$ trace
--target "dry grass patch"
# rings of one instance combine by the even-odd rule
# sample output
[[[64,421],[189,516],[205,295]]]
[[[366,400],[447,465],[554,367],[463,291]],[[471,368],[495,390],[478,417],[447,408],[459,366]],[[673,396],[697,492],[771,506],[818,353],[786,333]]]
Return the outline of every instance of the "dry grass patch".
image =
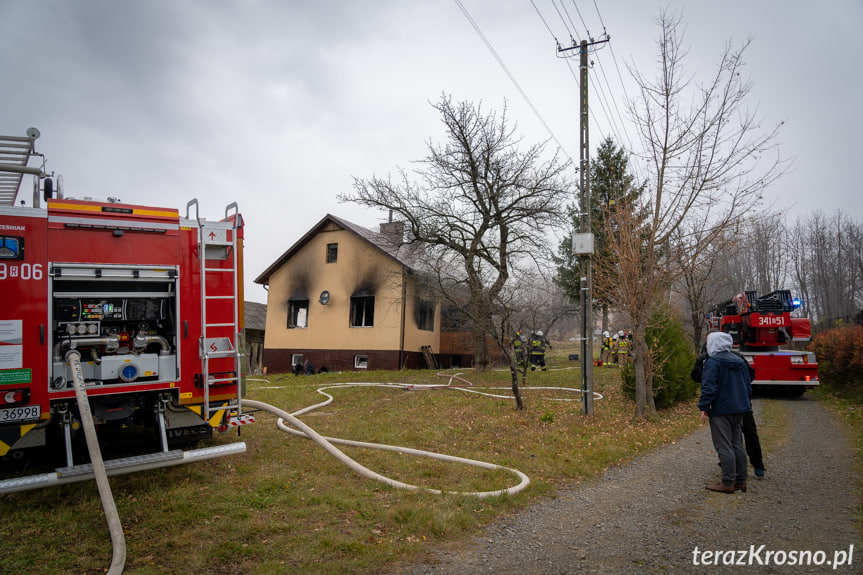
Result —
[[[126,574],[187,573],[374,573],[396,562],[415,560],[433,545],[464,541],[489,521],[630,459],[676,439],[701,425],[694,402],[683,403],[648,422],[632,421],[634,407],[621,393],[616,369],[596,368],[596,390],[605,396],[595,402],[596,416],[582,416],[580,401],[558,401],[574,394],[536,389],[540,387],[579,387],[579,373],[562,349],[548,359],[552,370],[531,373],[524,393],[527,409],[515,412],[507,372],[465,373],[477,390],[508,396],[504,399],[447,389],[408,389],[359,386],[327,390],[334,402],[300,417],[322,435],[403,446],[479,460],[517,469],[530,476],[531,485],[519,494],[488,499],[398,490],[358,476],[314,443],[279,431],[272,416],[259,413],[258,423],[241,431],[249,450],[243,455],[110,479],[129,547]],[[110,541],[94,483],[81,483],[32,492],[0,496],[1,532],[5,550],[0,559],[0,572],[57,573],[103,573],[111,558]],[[369,468],[403,482],[446,491],[489,491],[516,485],[519,478],[506,471],[492,471],[413,456],[351,447],[343,451]],[[393,382],[420,385],[447,382],[428,371],[327,374],[305,377],[278,375],[248,381],[248,396],[292,412],[325,400],[318,387],[345,382]],[[238,441],[235,433],[214,438],[213,443]]]

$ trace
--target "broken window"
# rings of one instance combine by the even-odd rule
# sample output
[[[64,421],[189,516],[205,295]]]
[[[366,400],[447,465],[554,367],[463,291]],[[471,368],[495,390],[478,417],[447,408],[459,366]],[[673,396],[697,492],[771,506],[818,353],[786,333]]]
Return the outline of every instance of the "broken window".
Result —
[[[433,301],[418,299],[416,303],[416,322],[419,330],[432,331],[434,330],[434,323],[435,305]]]
[[[306,328],[308,325],[308,318],[309,302],[308,298],[303,300],[289,300],[288,305],[288,317],[287,328]]]
[[[331,243],[327,244],[326,253],[326,263],[336,263],[338,254],[338,243]]]
[[[374,324],[374,296],[355,296],[351,298],[350,323],[350,327],[372,327]]]

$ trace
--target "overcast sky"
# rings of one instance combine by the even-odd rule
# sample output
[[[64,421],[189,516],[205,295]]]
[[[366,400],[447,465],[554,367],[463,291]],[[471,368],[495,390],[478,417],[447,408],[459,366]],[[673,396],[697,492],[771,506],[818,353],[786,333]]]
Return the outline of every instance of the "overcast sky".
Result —
[[[578,61],[558,58],[555,42],[610,34],[611,42],[591,56],[591,156],[604,136],[626,140],[625,98],[635,96],[627,68],[634,66],[650,77],[655,69],[658,28],[654,22],[661,6],[682,9],[689,55],[684,65],[698,79],[710,79],[727,42],[753,41],[744,58],[754,84],[751,103],[767,127],[785,121],[779,139],[782,157],[795,159],[793,172],[771,188],[766,198],[794,218],[818,210],[830,214],[840,209],[859,222],[863,215],[860,180],[863,84],[863,0],[718,2],[587,0],[460,0],[359,0],[353,1],[241,0],[0,0],[0,135],[23,135],[30,125],[41,129],[36,149],[46,155],[48,169],[63,175],[66,197],[120,198],[129,203],[175,207],[184,213],[187,200],[198,198],[202,216],[219,220],[228,204],[237,201],[246,222],[246,299],[266,302],[265,290],[251,281],[328,212],[375,230],[388,215],[337,202],[336,195],[352,191],[352,178],[393,173],[425,155],[427,141],[442,141],[442,124],[429,103],[444,93],[499,111],[505,104],[526,145],[546,141],[578,159]],[[529,100],[529,104],[481,37],[478,28]]]

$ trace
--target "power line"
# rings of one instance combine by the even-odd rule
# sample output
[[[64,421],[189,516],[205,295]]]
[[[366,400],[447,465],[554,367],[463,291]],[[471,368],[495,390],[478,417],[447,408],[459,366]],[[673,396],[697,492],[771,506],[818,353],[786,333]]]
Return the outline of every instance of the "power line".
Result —
[[[613,110],[610,110],[611,114],[609,120],[614,127],[614,131],[619,141],[623,142],[618,131],[622,132],[631,147],[632,145],[627,132],[625,130],[625,123],[617,105],[617,100],[611,96],[606,97],[606,103],[609,107],[613,106]],[[597,53],[596,62],[597,62],[605,85],[611,95],[611,86],[605,73],[602,61]],[[597,85],[604,98],[606,93],[598,81]],[[620,128],[618,128],[617,120],[620,120]],[[607,102],[610,99],[610,106]]]
[[[604,33],[606,29],[606,28],[597,4],[595,0],[593,0],[593,3],[601,24],[603,28]]]
[[[594,75],[591,78],[591,82],[597,89],[599,107],[605,116],[606,122],[600,122],[594,111],[594,107],[590,107],[588,111],[595,125],[599,126],[606,125],[607,131],[611,133],[619,144],[623,145],[624,141],[624,135],[628,140],[628,134],[616,123],[612,107],[608,102],[610,100],[616,109],[617,104],[613,97],[610,84],[605,79],[605,88],[602,80]],[[580,82],[567,57],[567,64],[571,74],[577,83]],[[624,125],[621,117],[621,125]]]
[[[591,40],[592,42],[592,39],[587,26],[575,1],[576,0],[572,0],[573,5],[587,33],[587,38]]]
[[[591,80],[599,87],[600,100],[600,107],[603,111],[607,119],[608,129],[614,136],[617,141],[623,144],[624,140],[629,141],[628,133],[620,127],[625,125],[613,94],[614,93],[600,61],[600,66],[603,78]],[[577,29],[574,33],[569,27],[577,28],[571,18],[565,4],[560,3],[567,15],[565,17],[555,0],[551,0],[552,4],[560,19],[572,39],[573,46],[577,45],[573,35],[578,36]],[[561,47],[557,37],[535,2],[531,0],[532,6],[559,48]],[[579,79],[571,65],[567,62],[571,75],[578,85]],[[587,29],[586,23],[581,12],[576,5],[576,9],[583,26]],[[591,108],[589,112],[596,124],[601,125]],[[608,37],[603,22],[604,36]],[[605,82],[606,90],[602,86],[601,81]],[[615,117],[621,121],[619,127]]]
[[[608,43],[612,58],[624,97],[627,102],[630,100],[615,52],[613,43]],[[594,7],[600,22],[603,28],[604,34],[606,31],[606,27],[596,0],[593,0]],[[631,155],[635,153],[635,149],[627,130],[622,131],[626,137],[626,141],[629,146],[629,151]],[[621,124],[625,126],[622,116],[617,106],[617,99],[613,100],[618,117],[621,119]],[[600,64],[606,84],[610,87],[610,83],[607,78],[600,62]],[[640,172],[638,164],[634,162],[633,168],[636,173]]]
[[[567,159],[572,160],[568,153],[532,102],[491,44],[480,29],[460,0],[455,1],[478,35],[497,61],[500,66],[525,101],[558,146],[563,152]]]
[[[566,15],[566,20],[560,10],[557,6],[555,0],[551,0],[553,5],[571,38],[573,38],[573,35],[580,40],[578,37],[577,29],[568,12],[566,9],[565,5],[561,4]],[[567,18],[569,20],[569,24],[573,27],[571,31],[566,21]],[[575,39],[573,39],[574,43]]]
[[[557,39],[545,19],[542,15],[535,3],[534,0],[530,0],[537,14],[544,24],[552,37],[557,43]]]

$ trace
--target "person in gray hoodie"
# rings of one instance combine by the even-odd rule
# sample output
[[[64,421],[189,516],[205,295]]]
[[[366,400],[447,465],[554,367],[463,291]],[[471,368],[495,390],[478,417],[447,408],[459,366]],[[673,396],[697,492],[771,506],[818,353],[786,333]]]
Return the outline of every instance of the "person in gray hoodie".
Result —
[[[744,443],[750,464],[753,466],[756,477],[763,478],[765,474],[765,468],[760,441],[757,430],[757,425],[752,412],[744,414],[742,426]],[[704,361],[708,358],[706,340],[702,345],[701,350],[695,361],[694,366],[691,372],[691,378],[696,382],[700,384],[702,375]],[[754,368],[749,364],[748,369],[750,382],[754,382],[756,375]],[[731,351],[742,358],[743,356],[739,352]]]
[[[746,454],[742,437],[742,423],[744,415],[752,410],[750,397],[752,388],[746,361],[731,351],[733,343],[732,336],[723,332],[709,333],[707,340],[707,349],[708,357],[703,366],[699,404],[703,419],[709,419],[712,441],[721,463],[722,479],[719,483],[707,485],[708,490],[726,493],[734,493],[736,489],[746,491],[747,469]]]

